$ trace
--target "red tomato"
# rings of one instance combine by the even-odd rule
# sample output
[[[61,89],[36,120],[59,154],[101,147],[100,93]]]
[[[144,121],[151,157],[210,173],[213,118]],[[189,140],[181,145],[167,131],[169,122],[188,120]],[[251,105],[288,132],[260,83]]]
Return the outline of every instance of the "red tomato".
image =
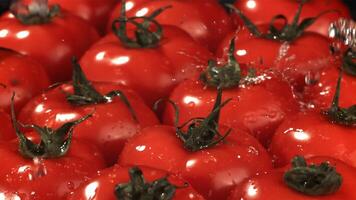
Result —
[[[100,33],[104,34],[106,29],[106,23],[108,20],[111,13],[113,7],[117,1],[115,0],[86,0],[76,1],[74,4],[72,0],[49,0],[50,5],[51,4],[58,4],[64,9],[70,12],[75,15],[80,17],[86,20],[97,29]]]
[[[288,115],[294,113],[298,108],[297,102],[294,99],[289,84],[279,78],[275,75],[266,73],[257,77],[254,84],[246,85],[242,84],[229,89],[225,89],[223,97],[224,100],[232,98],[231,102],[222,109],[220,123],[234,128],[241,129],[249,133],[255,137],[264,145],[268,145],[275,131],[278,127]],[[203,116],[207,115],[215,101],[216,90],[208,88],[201,81],[187,80],[177,86],[171,94],[170,99],[176,103],[179,109],[180,114],[179,121],[179,125],[192,118]],[[173,124],[175,116],[174,111],[170,105],[166,105],[163,120],[166,124]]]
[[[212,56],[210,52],[200,45],[195,42],[189,35],[179,28],[172,26],[162,26],[154,24],[158,26],[153,28],[162,28],[162,35],[157,37],[152,37],[152,30],[147,29],[148,33],[145,35],[141,33],[141,37],[149,38],[154,42],[145,44],[141,44],[138,39],[134,42],[134,46],[122,36],[120,36],[120,31],[126,32],[125,28],[119,27],[116,33],[108,35],[88,50],[81,60],[81,64],[83,65],[83,69],[88,76],[90,80],[101,81],[114,82],[129,86],[140,94],[148,105],[152,105],[156,100],[168,96],[175,84],[183,80],[197,75]],[[141,30],[137,28],[129,28],[127,35],[131,36]],[[155,23],[154,18],[151,22]]]
[[[6,197],[14,195],[14,189],[21,199],[51,199],[58,200],[63,199],[66,194],[77,188],[80,184],[86,180],[88,176],[94,173],[98,170],[103,169],[105,165],[102,156],[94,145],[72,139],[71,138],[72,131],[74,126],[84,119],[83,117],[80,121],[71,122],[56,130],[46,127],[33,127],[39,132],[27,132],[25,136],[18,128],[16,132],[20,139],[7,142],[0,142],[0,155],[3,163],[0,172],[0,176],[3,177],[0,181],[0,194],[5,193]],[[39,138],[38,134],[42,135]]]
[[[236,33],[228,35],[221,45],[217,53],[219,57],[226,57],[228,51],[230,38],[236,37],[235,44],[235,52],[236,58],[240,63],[244,63],[251,67],[260,68],[262,66],[274,69],[283,73],[286,77],[298,90],[307,84],[309,74],[329,66],[333,66],[337,63],[330,51],[330,43],[329,39],[316,33],[306,32],[292,42],[281,42],[277,40],[270,40],[253,36],[249,32],[245,27]],[[268,25],[262,25],[258,27],[262,33],[266,32],[268,28]]]
[[[310,104],[314,107],[319,110],[324,110],[328,108],[333,99],[336,89],[337,80],[339,75],[339,69],[336,67],[330,67],[326,69],[315,73],[311,76],[313,77],[312,84],[306,86],[304,92],[304,99],[306,103]],[[356,97],[354,93],[348,91],[356,91],[356,78],[344,72],[341,84],[341,93],[339,102],[341,107],[347,107],[356,104]]]
[[[270,147],[270,151],[274,158],[276,166],[282,166],[286,164],[296,155],[303,155],[307,157],[316,156],[330,156],[341,160],[352,166],[356,167],[356,159],[354,155],[354,147],[356,144],[354,134],[356,134],[356,130],[352,128],[346,127],[329,122],[326,117],[318,113],[301,113],[289,118],[280,126],[275,134]]]
[[[308,159],[308,163],[311,164],[319,165],[323,162],[328,162],[330,167],[335,167],[337,172],[342,176],[342,182],[341,186],[335,193],[322,195],[313,196],[304,194],[296,191],[288,187],[284,181],[283,177],[285,172],[292,168],[289,166],[282,169],[278,169],[266,174],[249,178],[249,179],[235,188],[228,200],[238,200],[242,199],[247,200],[274,200],[279,199],[302,200],[315,200],[313,199],[324,200],[355,199],[356,195],[353,190],[355,182],[356,181],[352,178],[356,176],[356,170],[348,165],[341,161],[326,157],[318,157],[316,158]],[[304,187],[311,189],[312,186],[315,186],[314,191],[319,190],[324,187],[317,184],[313,185],[312,185]],[[309,182],[313,181],[313,177],[309,174]],[[321,179],[325,176],[321,176],[319,178]]]
[[[72,15],[63,10],[58,13],[57,14],[52,6],[51,13],[55,16],[50,19],[37,18],[33,19],[31,18],[19,20],[10,13],[4,14],[0,22],[0,46],[8,48],[32,57],[45,66],[50,77],[53,82],[68,80],[71,74],[70,61],[72,56],[80,57],[89,46],[98,39],[98,35],[94,28],[78,17]],[[35,13],[34,16],[38,16],[39,14],[36,15],[36,9],[31,11],[26,7],[25,11],[19,9],[20,16],[23,18],[31,13]],[[42,10],[37,12],[43,12]]]
[[[0,49],[0,83],[4,86],[0,87],[0,107],[9,113],[10,109],[10,99],[14,92],[16,93],[15,102],[15,107],[19,110],[34,96],[40,93],[41,91],[49,86],[49,79],[44,69],[41,65],[27,57],[28,56],[23,56],[13,51],[6,49]]]
[[[72,102],[68,101],[67,94],[73,94],[73,84],[63,84],[38,96],[30,101],[22,110],[20,114],[20,119],[27,123],[34,123],[43,126],[57,127],[68,121],[77,119],[85,113],[89,113],[94,111],[93,117],[87,120],[78,126],[74,132],[74,138],[89,140],[92,143],[98,145],[103,152],[105,157],[109,164],[115,162],[126,140],[136,134],[142,128],[154,125],[159,123],[154,113],[150,110],[136,93],[124,87],[115,84],[105,83],[93,83],[90,89],[86,88],[92,94],[85,94],[75,93],[83,99],[87,98],[90,99],[94,93],[97,95],[105,95],[112,91],[121,91],[127,98],[137,118],[137,122],[134,118],[133,114],[125,102],[119,99],[112,99],[108,96],[104,96],[109,100],[86,102],[83,103],[79,100]],[[86,81],[74,79],[74,83],[80,82],[81,86],[91,84]]]
[[[296,11],[298,7],[298,1],[294,0],[276,0],[272,3],[268,0],[240,0],[233,4],[256,24],[264,24],[269,23],[272,18],[277,15],[281,14],[287,17],[288,21],[292,21],[295,15]],[[300,19],[302,20],[310,17],[314,17],[323,12],[333,10],[333,12],[328,13],[321,16],[313,25],[308,28],[308,31],[315,32],[323,35],[328,37],[328,30],[331,23],[342,17],[351,18],[349,10],[345,4],[340,0],[327,0],[323,1],[317,0],[309,0],[304,6],[301,15]],[[233,14],[233,19],[240,24],[242,23],[239,17]]]
[[[14,133],[11,122],[10,116],[5,112],[1,110],[0,111],[0,123],[1,121],[0,128],[0,141],[4,141],[15,138],[17,136]]]
[[[116,165],[103,171],[89,181],[84,184],[72,194],[68,196],[67,200],[112,200],[121,199],[116,194],[118,185],[124,188],[133,184],[133,178],[144,180],[148,185],[154,194],[159,195],[163,194],[168,195],[170,191],[174,190],[174,194],[173,198],[168,198],[166,199],[179,200],[203,200],[205,199],[201,196],[190,186],[185,187],[186,182],[179,176],[170,174],[164,171],[159,170],[146,167],[133,167],[135,168],[121,167]],[[132,199],[143,199],[146,194],[147,196],[147,191],[142,191],[144,192],[130,193],[133,197]],[[154,184],[157,184],[155,189]],[[157,195],[157,199],[159,199]]]
[[[197,151],[189,151],[183,146],[191,147],[189,142],[183,144],[177,136],[175,127],[167,126],[156,126],[143,129],[142,132],[131,139],[126,143],[119,160],[119,164],[124,166],[133,164],[153,167],[171,172],[180,174],[201,194],[207,199],[225,199],[233,185],[239,183],[249,176],[271,169],[271,161],[265,150],[253,137],[242,131],[234,130],[226,137],[224,141],[216,145]],[[228,130],[225,126],[219,129],[222,135]]]
[[[173,25],[181,28],[190,34],[198,42],[206,47],[211,51],[214,52],[220,42],[227,33],[234,30],[233,24],[223,7],[215,0],[193,0],[195,1],[187,0],[155,0],[149,1],[139,0],[127,1],[129,6],[133,8],[128,11],[128,16],[145,16],[160,8],[171,5],[172,7],[157,17],[157,21],[162,24]],[[114,10],[109,24],[111,24],[119,15],[121,7],[121,3],[119,3]]]

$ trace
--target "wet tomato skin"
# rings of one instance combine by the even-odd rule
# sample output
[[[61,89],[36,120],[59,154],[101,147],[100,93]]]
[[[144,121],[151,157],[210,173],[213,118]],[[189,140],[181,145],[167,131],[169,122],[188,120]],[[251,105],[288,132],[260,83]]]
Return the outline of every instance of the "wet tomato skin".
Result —
[[[148,166],[180,174],[201,194],[207,199],[225,199],[233,186],[249,176],[271,169],[271,161],[266,151],[253,137],[242,131],[237,131],[233,130],[227,138],[225,142],[221,143],[214,147],[195,152],[190,152],[183,148],[183,143],[176,137],[175,128],[168,126],[155,126],[143,129],[141,133],[129,140],[126,144],[119,159],[119,164],[124,166],[134,164]],[[225,127],[221,127],[221,133],[224,134],[228,129]]]
[[[163,12],[156,18],[159,23],[167,25],[173,25],[179,27],[188,33],[197,41],[212,52],[214,52],[220,42],[227,32],[233,31],[234,27],[232,22],[226,11],[224,9],[216,0],[197,0],[193,1],[185,0],[165,0],[141,1],[133,0],[133,5],[134,7],[127,12],[128,17],[137,16],[145,16],[160,8],[170,5],[173,7]],[[110,25],[114,19],[119,17],[121,7],[121,3],[119,3],[114,10],[109,23],[109,31],[110,29]]]
[[[9,113],[10,111],[10,99],[15,91],[15,109],[18,111],[33,97],[40,93],[44,89],[48,87],[50,83],[49,78],[43,66],[28,57],[7,49],[0,48],[0,84],[2,84],[0,87],[0,108],[4,110]]]
[[[91,199],[100,200],[115,200],[118,198],[114,196],[115,187],[116,185],[126,183],[130,181],[128,173],[129,167],[123,167],[116,165],[100,172],[95,176],[85,183],[79,188],[69,195],[68,196],[67,200],[93,200]],[[176,175],[168,174],[168,172],[147,167],[139,167],[142,171],[146,181],[151,182],[160,178],[168,176],[168,181],[172,184],[176,186],[184,186],[185,182],[180,176]],[[190,186],[176,189],[175,195],[172,200],[204,200],[204,198],[200,195]]]
[[[326,117],[317,112],[300,113],[286,120],[277,130],[272,140],[269,150],[275,160],[275,165],[278,167],[288,164],[295,155],[304,155],[306,158],[314,156],[329,156],[343,161],[351,166],[356,167],[356,160],[354,154],[354,147],[356,144],[356,140],[354,136],[356,133],[355,129],[346,127],[329,122]]]
[[[7,141],[16,137],[16,135],[13,130],[11,121],[10,117],[7,113],[2,110],[0,110],[0,123],[1,121],[0,130],[0,141]]]
[[[245,86],[224,90],[223,96],[223,100],[232,99],[221,111],[220,123],[234,128],[241,129],[249,133],[258,139],[264,146],[268,145],[275,131],[278,127],[288,115],[294,113],[298,108],[297,102],[295,101],[289,84],[272,75],[273,76],[266,75],[265,80],[261,78],[261,82],[244,87]],[[216,90],[207,88],[200,81],[186,80],[177,86],[170,95],[170,99],[177,104],[180,112],[179,121],[179,125],[195,117],[207,116],[210,112],[215,102]],[[173,107],[169,104],[167,104],[164,111],[163,120],[165,124],[173,125],[175,118]]]
[[[1,17],[0,26],[5,37],[0,37],[0,46],[11,49],[33,58],[44,66],[52,82],[69,80],[71,73],[71,58],[74,56],[81,57],[90,45],[99,38],[98,34],[95,29],[84,20],[80,18],[63,11],[62,10],[60,16],[54,17],[50,23],[34,25],[24,25],[10,13],[6,13]]]
[[[343,179],[341,188],[335,193],[330,195],[320,196],[309,196],[295,191],[286,186],[283,180],[283,175],[286,170],[290,169],[290,166],[274,170],[268,173],[258,176],[251,177],[235,188],[228,199],[229,200],[238,200],[242,199],[247,200],[271,200],[282,199],[305,200],[311,200],[315,199],[326,200],[351,199],[355,199],[356,196],[352,189],[355,182],[351,177],[356,177],[356,169],[339,160],[328,157],[314,157],[307,160],[308,164],[319,164],[326,161],[332,166],[336,167],[336,170],[341,174]]]
[[[24,158],[19,152],[17,139],[10,142],[0,142],[0,155],[3,163],[0,172],[0,176],[4,178],[0,182],[0,193],[7,193],[11,196],[19,196],[25,199],[50,199],[59,200],[64,198],[66,194],[70,192],[76,188],[92,174],[105,167],[105,163],[101,154],[96,147],[89,143],[73,140],[72,141],[71,147],[65,156],[57,159],[42,159],[40,158],[36,160]],[[28,135],[36,135],[38,134],[29,132]],[[11,191],[17,191],[15,193]]]
[[[118,97],[109,103],[83,106],[74,106],[67,102],[65,92],[72,93],[72,86],[68,84],[64,84],[58,87],[48,91],[32,99],[22,110],[19,117],[20,120],[26,123],[33,123],[42,126],[47,126],[56,128],[69,121],[76,120],[89,113],[93,113],[93,116],[76,127],[73,137],[83,140],[87,140],[96,145],[100,148],[109,164],[115,161],[126,140],[134,135],[143,127],[154,125],[159,123],[153,112],[148,108],[137,94],[127,88],[115,84],[105,83],[94,83],[94,88],[104,95],[109,92],[115,90],[120,90],[126,95],[138,118],[138,123],[134,120],[129,110],[123,102]]]
[[[87,75],[90,80],[97,81],[121,83],[135,90],[145,101],[148,105],[152,105],[158,99],[168,96],[174,85],[183,80],[198,75],[205,66],[209,59],[213,57],[211,53],[195,42],[189,35],[179,28],[172,26],[163,26],[163,37],[157,47],[149,48],[126,48],[114,34],[110,34],[99,41],[88,50],[82,58],[80,62],[83,67],[83,70]],[[130,28],[129,34],[133,32]]]

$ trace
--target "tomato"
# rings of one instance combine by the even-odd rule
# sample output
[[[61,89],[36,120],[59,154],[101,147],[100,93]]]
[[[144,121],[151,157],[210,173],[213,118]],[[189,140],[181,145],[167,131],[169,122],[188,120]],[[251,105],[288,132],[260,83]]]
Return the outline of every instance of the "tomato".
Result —
[[[150,38],[151,43],[140,43],[138,39],[133,42],[127,41],[128,39],[121,35],[121,31],[125,32],[125,28],[126,24],[119,24],[125,27],[119,27],[116,33],[108,35],[90,48],[81,59],[81,63],[85,72],[90,80],[99,81],[103,81],[120,83],[133,89],[139,93],[148,105],[152,105],[156,100],[168,96],[170,92],[176,83],[198,74],[212,56],[210,52],[200,45],[195,42],[189,35],[179,28],[172,26],[159,26],[151,28],[162,28],[162,35],[157,37],[152,37],[151,32],[142,34],[140,37],[145,37]],[[137,28],[129,28],[127,35],[130,36],[139,31],[143,31]],[[154,20],[150,22],[154,23]]]
[[[257,37],[251,35],[248,29],[244,28],[238,32],[228,35],[222,43],[217,55],[220,57],[226,57],[226,56],[231,38],[236,37],[235,44],[235,54],[239,62],[255,68],[267,67],[283,73],[287,80],[293,84],[297,91],[298,91],[307,84],[309,74],[327,67],[336,65],[337,61],[330,51],[330,43],[329,39],[316,33],[306,32],[296,39],[290,42],[284,42]],[[258,26],[261,32],[267,31],[268,27],[267,25]]]
[[[28,55],[45,66],[52,82],[68,80],[71,74],[70,65],[71,56],[81,56],[90,45],[98,39],[98,35],[94,28],[78,17],[72,15],[63,10],[59,11],[54,6],[48,11],[45,5],[41,5],[41,9],[37,10],[33,8],[25,7],[25,12],[20,5],[15,18],[13,14],[7,13],[4,14],[0,21],[0,46],[14,50],[23,54]],[[53,18],[36,18],[37,15],[47,16],[51,14]],[[35,0],[34,5],[39,4]]]
[[[0,48],[0,83],[2,84],[2,88],[0,85],[0,107],[9,113],[10,109],[10,100],[14,91],[16,93],[15,104],[17,110],[20,110],[24,105],[28,101],[34,96],[40,93],[41,91],[49,86],[49,79],[42,65],[39,64],[26,56],[23,56],[13,51],[6,49]]]
[[[79,188],[72,194],[68,196],[67,200],[108,200],[125,199],[120,197],[119,192],[123,192],[123,194],[132,196],[132,199],[143,199],[153,193],[154,197],[149,198],[152,199],[160,199],[161,195],[168,197],[163,199],[182,200],[204,200],[204,198],[197,193],[189,184],[185,186],[186,182],[181,177],[177,175],[168,174],[164,171],[146,167],[121,167],[117,165],[97,173],[99,174],[94,177]],[[136,181],[141,181],[142,179],[146,185],[141,191],[138,187],[142,185]],[[124,189],[131,186],[135,188],[125,193]],[[173,198],[168,198],[172,194]],[[148,191],[149,188],[152,191]]]
[[[264,24],[269,23],[274,16],[282,14],[282,15],[286,16],[289,21],[292,21],[298,7],[298,1],[284,0],[277,0],[272,3],[268,0],[239,0],[233,4],[240,10],[256,24]],[[313,25],[308,28],[308,31],[315,32],[323,35],[328,37],[328,30],[331,23],[342,17],[347,18],[351,18],[350,14],[349,9],[345,6],[341,0],[328,0],[324,1],[316,0],[309,0],[305,4],[301,13],[301,20],[308,18],[317,16],[318,14],[326,11],[330,11],[330,12],[319,17],[317,21]],[[233,19],[238,23],[242,23],[240,19],[237,15],[233,15]]]
[[[308,161],[310,167],[311,164],[318,166],[322,163],[327,164],[329,172],[325,173],[322,168],[318,168],[317,172],[304,173],[307,171],[302,172],[302,169],[309,169],[303,165],[298,165],[303,167],[300,171],[299,177],[302,181],[304,178],[300,176],[306,175],[309,179],[302,182],[304,185],[299,187],[307,191],[306,194],[293,189],[287,186],[286,182],[284,180],[285,173],[292,168],[291,165],[281,169],[277,169],[267,174],[252,177],[247,180],[235,188],[228,200],[238,200],[242,199],[247,200],[271,200],[282,199],[305,200],[313,199],[328,200],[351,199],[355,199],[356,195],[353,191],[353,187],[355,183],[354,178],[356,175],[356,170],[343,162],[327,157],[317,157],[306,160]],[[318,177],[312,175],[320,173],[325,174]],[[326,193],[325,194],[317,195],[317,193],[321,191]],[[340,174],[342,178],[341,185],[340,187]],[[311,192],[315,194],[307,195]],[[316,177],[320,180],[315,180]],[[296,173],[299,170],[295,170]],[[333,192],[330,194],[327,192]],[[328,183],[331,185],[326,185]]]
[[[34,123],[43,126],[57,127],[70,120],[77,119],[85,113],[94,112],[93,117],[79,125],[74,132],[74,138],[87,140],[94,144],[98,145],[103,152],[105,157],[109,164],[113,163],[116,159],[127,138],[129,138],[136,134],[142,128],[159,123],[154,114],[145,104],[138,95],[131,90],[116,84],[106,83],[91,83],[86,80],[81,71],[79,66],[75,64],[74,68],[75,69],[73,83],[63,84],[57,87],[47,91],[31,100],[22,110],[20,114],[20,119],[27,123]],[[107,93],[115,94],[117,96],[121,96],[121,100],[113,96]]]
[[[194,118],[187,123],[185,127],[159,126],[148,127],[144,129],[137,135],[130,139],[125,145],[118,162],[121,166],[134,165],[142,165],[160,169],[179,174],[185,179],[201,194],[207,199],[225,199],[235,183],[239,183],[251,175],[271,169],[271,160],[265,149],[251,136],[243,131],[236,129],[230,129],[225,126],[219,126],[219,117],[221,108],[227,104],[229,100],[222,102],[222,97],[221,90],[219,90],[216,103],[213,108],[213,111],[205,118]]]
[[[91,1],[86,0],[76,1],[76,3],[72,3],[74,2],[70,0],[49,0],[50,5],[51,4],[58,4],[64,9],[79,17],[83,18],[96,28],[100,33],[104,34],[106,29],[106,23],[108,20],[111,13],[113,7],[117,1],[115,0],[89,0]]]
[[[14,118],[14,124],[19,139],[8,142],[0,142],[0,155],[2,159],[2,167],[0,170],[0,176],[4,178],[0,180],[0,193],[6,195],[6,197],[16,195],[12,192],[15,190],[17,195],[24,199],[63,199],[65,195],[73,190],[86,180],[88,176],[103,168],[104,166],[104,161],[99,151],[91,144],[73,139],[71,137],[73,131],[73,127],[90,116],[86,116],[77,121],[72,121],[57,129],[52,129],[48,127],[42,127],[34,126],[31,131],[24,133],[19,130],[18,122]]]
[[[10,116],[5,112],[1,110],[0,111],[0,120],[1,124],[0,127],[0,141],[4,141],[15,138],[16,136],[13,131],[12,125],[11,123]]]
[[[157,21],[162,24],[178,26],[187,32],[198,42],[206,47],[211,51],[214,52],[218,45],[227,32],[233,31],[234,26],[224,8],[215,0],[196,0],[192,1],[188,0],[157,0],[149,1],[139,0],[141,1],[134,0],[128,2],[130,7],[134,7],[128,11],[128,16],[146,16],[159,8],[171,5],[172,7],[157,17]],[[114,10],[109,25],[119,16],[121,4],[118,4]]]

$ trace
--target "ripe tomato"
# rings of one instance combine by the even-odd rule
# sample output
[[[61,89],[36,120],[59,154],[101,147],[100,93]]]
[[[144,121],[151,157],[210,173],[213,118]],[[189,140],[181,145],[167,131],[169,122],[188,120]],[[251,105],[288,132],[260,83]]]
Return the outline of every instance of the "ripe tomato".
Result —
[[[162,24],[173,25],[181,28],[191,35],[198,42],[206,47],[211,51],[214,52],[218,45],[227,32],[233,31],[233,24],[223,7],[215,0],[196,0],[192,1],[188,0],[157,0],[149,1],[139,0],[141,1],[134,0],[127,2],[132,9],[128,10],[128,16],[146,16],[158,9],[171,4],[172,7],[157,17],[157,21]],[[109,24],[111,24],[119,15],[121,7],[121,3],[119,3],[114,10]]]
[[[129,195],[134,199],[144,199],[145,196],[154,195],[155,199],[164,195],[164,199],[181,200],[204,200],[204,198],[197,193],[191,186],[185,186],[186,182],[179,176],[170,174],[164,171],[159,170],[146,167],[134,167],[130,168],[126,167],[121,167],[116,165],[97,173],[99,174],[94,177],[68,196],[67,200],[109,200],[124,199]],[[139,189],[141,183],[147,184],[142,189],[144,190]],[[124,189],[128,189],[131,185],[133,188],[125,192]],[[120,197],[119,192],[123,192],[124,196]],[[172,199],[167,197],[172,195]],[[145,181],[140,183],[139,181]]]
[[[131,36],[138,32],[143,31],[139,28],[129,28],[126,34],[126,24],[119,22],[120,27],[116,30],[114,34],[110,34],[89,49],[81,59],[81,63],[85,72],[90,80],[99,81],[115,82],[128,86],[138,92],[143,98],[148,105],[152,105],[157,99],[168,96],[174,85],[186,78],[194,76],[198,74],[212,56],[210,52],[197,43],[187,34],[182,30],[173,26],[161,26],[156,24],[158,29],[162,28],[162,35],[157,36],[152,34],[151,30],[147,27],[146,31],[139,36],[136,35],[136,40],[128,39],[127,35]],[[140,42],[140,37],[150,38],[148,43]],[[155,23],[154,18],[150,23]],[[125,16],[124,12],[121,16]]]
[[[86,0],[76,1],[74,4],[72,0],[49,0],[50,5],[51,4],[58,4],[64,9],[79,17],[83,18],[96,28],[100,33],[104,34],[106,30],[106,23],[108,20],[112,10],[113,6],[115,5],[117,1],[115,0],[89,0],[91,1]]]
[[[248,134],[237,129],[229,129],[224,126],[218,126],[219,122],[220,110],[231,100],[222,101],[222,90],[219,90],[216,102],[210,114],[205,118],[194,118],[190,120],[182,127],[178,127],[176,122],[176,127],[168,126],[158,126],[148,127],[144,129],[138,134],[129,140],[125,145],[118,162],[121,166],[134,165],[142,165],[160,169],[179,174],[185,179],[201,194],[207,199],[226,199],[227,196],[233,185],[239,183],[249,176],[271,169],[271,161],[265,149],[259,144],[257,140]]]
[[[329,66],[333,66],[337,63],[330,51],[330,44],[329,39],[316,33],[306,32],[296,39],[290,42],[283,42],[276,40],[271,40],[254,36],[250,34],[248,29],[244,28],[236,33],[233,33],[227,36],[222,43],[217,53],[218,57],[226,57],[228,52],[229,42],[231,38],[236,37],[235,44],[235,51],[236,59],[241,63],[247,64],[248,66],[257,68],[266,67],[282,72],[298,91],[307,84],[309,74]],[[261,25],[257,27],[263,33],[267,31],[269,25]]]
[[[19,125],[15,118],[13,122],[19,139],[8,142],[0,142],[0,155],[3,163],[0,172],[0,176],[3,177],[0,181],[0,193],[7,196],[15,194],[11,192],[15,189],[17,195],[24,199],[50,199],[59,200],[64,198],[66,194],[77,188],[80,184],[86,180],[88,176],[105,167],[104,160],[96,147],[91,144],[73,139],[72,138],[73,127],[89,116],[87,116],[77,121],[70,122],[57,129],[53,129],[46,127],[31,126],[34,131],[24,133],[19,130]]]
[[[356,159],[354,155],[354,146],[356,145],[356,141],[354,138],[354,134],[356,134],[356,130],[352,128],[346,127],[329,122],[326,117],[318,113],[300,113],[288,119],[279,127],[272,140],[270,147],[270,151],[274,158],[276,166],[282,166],[286,164],[296,155],[303,155],[307,157],[316,156],[330,156],[341,160],[356,168]]]
[[[7,141],[7,140],[15,138],[17,136],[14,133],[11,122],[10,117],[7,113],[2,110],[0,110],[0,123],[1,121],[0,130],[0,141]]]
[[[82,73],[79,66],[75,63],[74,70],[75,68],[73,83],[63,84],[57,87],[47,91],[31,100],[22,110],[20,114],[20,119],[27,123],[34,123],[43,126],[57,127],[70,120],[78,119],[83,113],[94,112],[93,116],[78,126],[74,132],[74,138],[87,140],[99,146],[109,164],[115,162],[126,140],[136,134],[142,128],[159,123],[153,112],[148,108],[138,95],[131,90],[116,84],[106,83],[91,83],[86,80]],[[114,96],[103,96],[113,91],[117,91],[124,100],[114,99]],[[69,95],[72,94],[74,89],[74,95]],[[124,101],[125,100],[129,101],[129,103]]]
[[[0,48],[0,84],[3,86],[0,86],[0,107],[9,113],[10,109],[10,100],[14,91],[16,93],[15,102],[16,109],[19,110],[24,106],[24,104],[34,96],[40,93],[41,91],[49,86],[49,79],[43,67],[39,64],[26,56],[23,56],[13,51],[6,49]]]
[[[292,21],[298,7],[298,1],[284,0],[277,0],[272,3],[268,0],[239,0],[234,3],[234,5],[256,24],[264,24],[269,23],[272,18],[277,15],[282,15],[286,16],[289,21]],[[350,14],[349,9],[345,6],[341,0],[328,0],[324,1],[316,0],[309,0],[305,4],[301,13],[301,20],[308,18],[317,16],[320,13],[333,10],[333,12],[328,13],[321,16],[313,25],[308,28],[308,32],[309,31],[321,34],[328,37],[328,30],[331,23],[342,17],[347,18],[351,18]],[[243,23],[237,15],[233,15],[233,20],[239,24]]]
[[[50,77],[53,82],[68,80],[70,76],[70,58],[73,56],[81,56],[90,45],[98,39],[98,35],[94,28],[78,17],[72,15],[63,10],[59,11],[54,7],[48,10],[46,5],[40,5],[41,9],[37,10],[35,6],[21,7],[20,4],[16,14],[17,17],[10,13],[5,13],[0,21],[0,46],[8,48],[32,57],[45,66]],[[54,15],[50,18],[38,17],[39,15],[44,16]],[[32,3],[38,5],[37,0]]]
[[[311,200],[315,199],[326,200],[355,199],[356,195],[353,190],[355,180],[352,178],[356,176],[356,170],[343,162],[327,157],[317,157],[306,160],[308,163],[318,166],[322,163],[328,163],[328,167],[331,171],[325,173],[321,167],[317,172],[324,174],[319,176],[315,176],[317,173],[310,171],[306,171],[302,172],[301,170],[308,169],[304,167],[299,171],[300,173],[295,177],[306,175],[309,179],[299,183],[306,184],[300,187],[315,195],[308,195],[297,191],[287,186],[287,185],[284,181],[284,173],[292,168],[290,165],[284,168],[275,170],[267,174],[252,177],[248,179],[242,184],[236,187],[228,200],[238,200],[242,199],[247,200],[271,200],[282,199],[305,200]],[[316,195],[314,194],[320,191],[326,192],[334,191],[332,194]],[[341,187],[339,187],[340,180],[335,172],[335,169],[338,174],[342,176],[342,180]],[[297,177],[302,180],[303,180],[303,177]],[[326,185],[327,181],[331,185]],[[316,178],[319,179],[312,182]],[[331,170],[333,166],[335,168]],[[333,190],[338,189],[337,191]]]

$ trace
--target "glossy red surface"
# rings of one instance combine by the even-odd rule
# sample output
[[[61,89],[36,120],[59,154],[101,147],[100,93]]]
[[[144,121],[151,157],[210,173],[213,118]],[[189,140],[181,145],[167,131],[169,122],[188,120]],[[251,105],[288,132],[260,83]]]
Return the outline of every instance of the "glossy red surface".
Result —
[[[109,165],[115,161],[123,146],[126,140],[134,135],[143,128],[149,126],[154,125],[159,123],[154,114],[134,92],[123,87],[113,84],[95,83],[94,86],[100,93],[105,94],[114,90],[120,90],[126,95],[138,118],[138,122],[134,121],[133,117],[124,103],[118,97],[109,103],[83,106],[74,106],[67,102],[65,93],[73,90],[71,85],[65,84],[48,91],[41,95],[31,100],[24,108],[21,112],[19,118],[23,123],[31,123],[43,126],[47,126],[56,128],[69,121],[76,120],[87,114],[94,112],[92,117],[87,120],[76,127],[73,137],[83,140],[87,140],[96,145],[101,149]]]
[[[23,54],[28,55],[43,65],[46,69],[50,77],[52,82],[68,80],[71,74],[71,59],[73,56],[80,57],[90,46],[94,42],[98,39],[98,35],[94,28],[82,19],[62,11],[60,16],[56,17],[50,22],[46,24],[30,25],[24,25],[11,14],[6,13],[1,17],[0,24],[0,46],[14,50]]]
[[[16,136],[12,127],[10,116],[5,112],[2,110],[0,110],[0,123],[1,121],[0,130],[0,141],[6,141],[15,138]]]
[[[79,188],[73,193],[68,196],[67,200],[115,200],[118,198],[114,196],[115,187],[116,185],[126,183],[130,181],[128,173],[129,167],[121,167],[116,165],[100,172],[94,177],[89,181],[88,181]],[[151,182],[160,178],[167,177],[169,182],[174,185],[179,187],[184,185],[185,181],[179,176],[175,175],[167,174],[167,172],[159,170],[146,167],[139,167],[143,172],[144,177],[146,181]],[[191,186],[186,187],[177,188],[174,196],[172,200],[204,200],[204,198],[197,193]]]
[[[143,129],[142,132],[131,139],[126,143],[118,162],[121,165],[141,165],[148,166],[180,174],[201,194],[207,199],[213,200],[218,199],[225,199],[234,185],[239,183],[248,177],[271,169],[271,161],[266,151],[253,137],[242,131],[232,131],[230,135],[226,138],[225,142],[221,143],[216,146],[195,152],[190,152],[184,149],[183,144],[177,137],[174,128],[169,126],[155,126]],[[228,128],[224,127],[220,129],[222,134],[226,132]]]

